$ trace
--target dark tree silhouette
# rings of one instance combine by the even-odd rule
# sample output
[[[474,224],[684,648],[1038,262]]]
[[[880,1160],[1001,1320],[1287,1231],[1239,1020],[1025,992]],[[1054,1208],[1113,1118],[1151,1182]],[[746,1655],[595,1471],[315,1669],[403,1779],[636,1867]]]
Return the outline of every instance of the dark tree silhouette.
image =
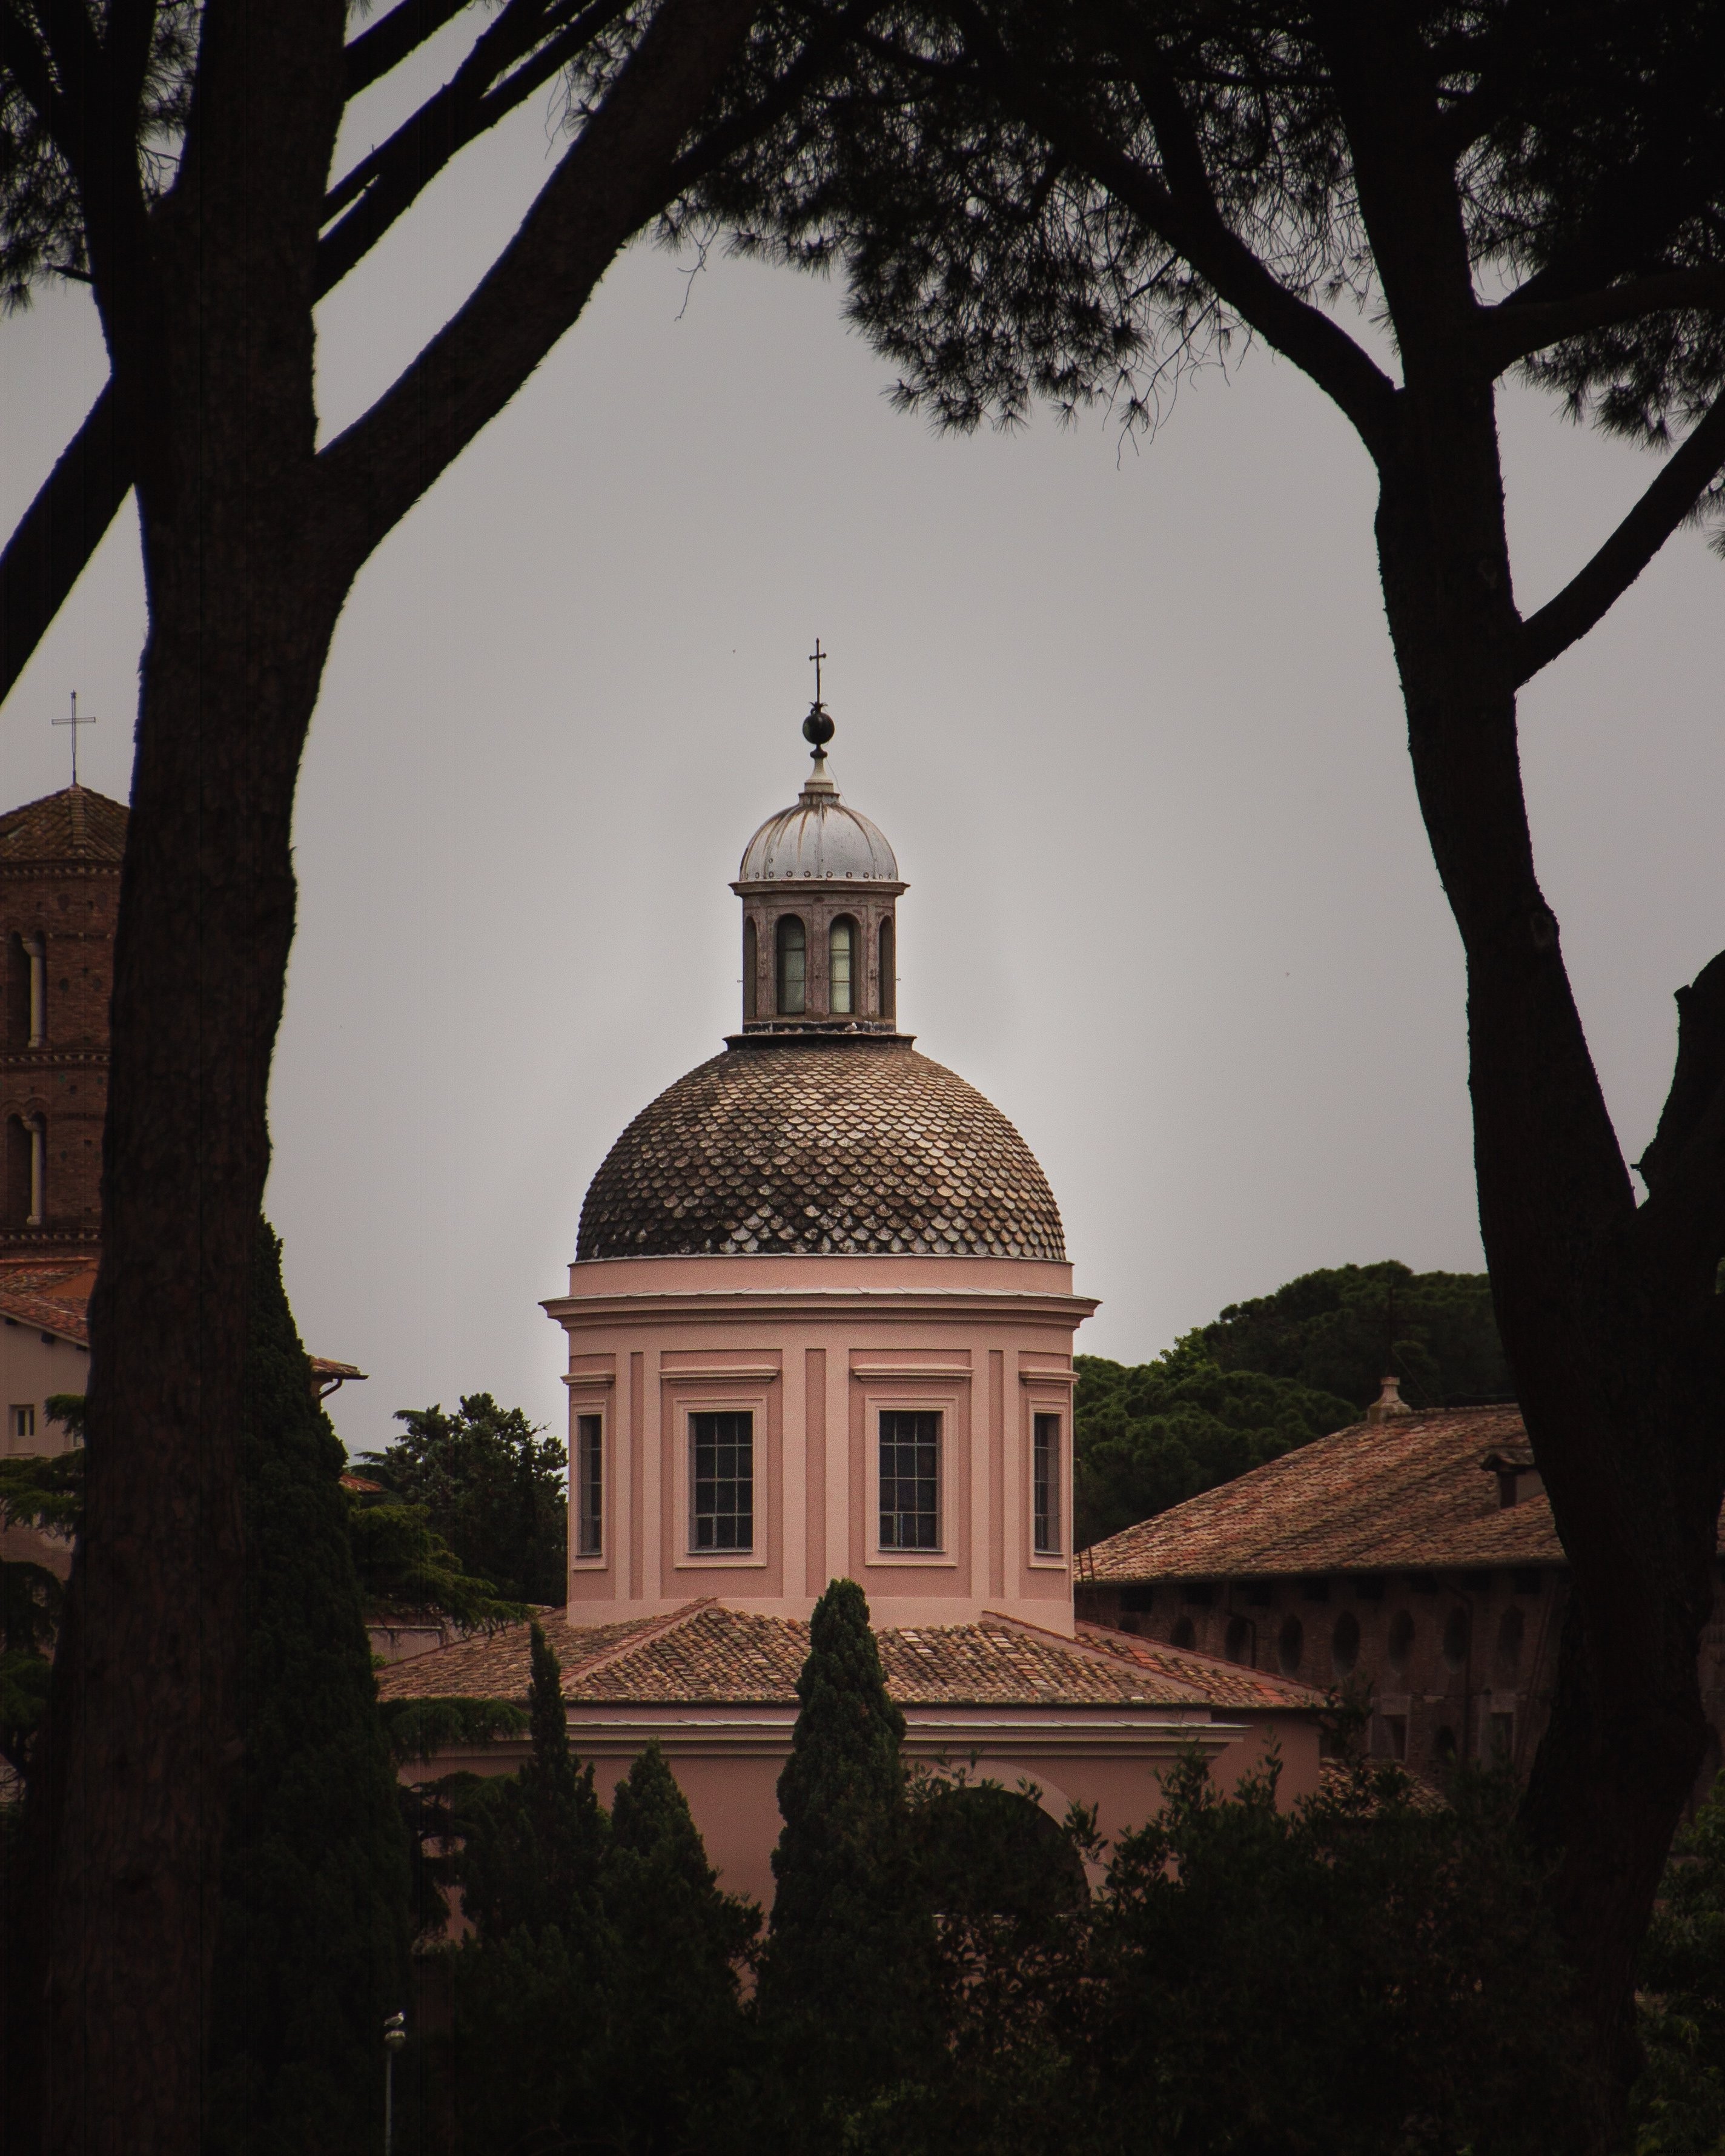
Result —
[[[1676,1077],[1636,1195],[1597,1080],[1533,855],[1517,761],[1517,691],[1595,624],[1680,524],[1725,507],[1725,13],[1699,0],[1651,8],[1633,0],[1499,0],[1389,7],[1370,0],[954,0],[902,9],[872,33],[845,92],[808,105],[710,188],[706,202],[760,252],[850,271],[852,315],[901,368],[901,399],[957,427],[1111,396],[1150,422],[1179,372],[1248,333],[1298,367],[1348,419],[1378,475],[1377,542],[1420,808],[1466,952],[1479,1208],[1500,1330],[1575,1580],[1553,1722],[1527,1794],[1527,1824],[1558,1862],[1553,1887],[1598,2048],[1628,2073],[1630,1974],[1671,1834],[1703,1753],[1697,1642],[1710,1607],[1725,1456],[1725,1307],[1715,1289],[1725,1238],[1725,963],[1683,991]],[[1669,453],[1640,500],[1559,592],[1527,611],[1515,598],[1496,423],[1495,385],[1517,374],[1615,431]]]
[[[14,295],[43,275],[87,277],[107,343],[111,385],[5,558],[6,668],[14,669],[130,484],[136,493],[149,609],[115,968],[100,1271],[92,1303],[87,1507],[51,1685],[42,1772],[33,1778],[30,1864],[48,1892],[49,2147],[194,2145],[223,1818],[234,1768],[243,1537],[236,1454],[253,1238],[267,1162],[266,1091],[295,914],[290,827],[297,767],[336,618],[372,551],[534,372],[629,239],[674,211],[688,185],[819,75],[845,15],[737,76],[759,0],[512,1],[481,13],[466,59],[398,132],[333,177],[336,139],[347,99],[416,53],[461,10],[452,0],[403,0],[348,40],[346,0],[7,0],[0,8],[0,280]],[[555,84],[566,101],[570,138],[518,228],[453,317],[358,420],[318,447],[312,310],[459,149],[524,97]]]
[[[863,1590],[851,1580],[834,1580],[816,1605],[810,1621],[810,1650],[797,1685],[799,1707],[790,1755],[778,1782],[783,1830],[772,1862],[777,1887],[758,1990],[761,2019],[774,2056],[779,2129],[789,2146],[844,2138],[845,2122],[881,2087],[916,2075],[937,2037],[930,1983],[933,1927],[922,1907],[907,1834],[905,1773],[899,1754],[905,1719],[888,1694]]]

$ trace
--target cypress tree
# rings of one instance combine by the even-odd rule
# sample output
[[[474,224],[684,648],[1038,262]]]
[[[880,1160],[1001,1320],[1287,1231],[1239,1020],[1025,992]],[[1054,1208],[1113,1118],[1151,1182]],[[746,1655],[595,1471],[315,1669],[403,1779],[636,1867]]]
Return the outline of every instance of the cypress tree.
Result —
[[[811,1617],[809,1653],[797,1685],[800,1711],[778,1792],[784,1827],[773,1861],[777,1889],[760,1987],[761,2020],[776,2049],[778,2071],[798,2119],[788,2131],[831,2130],[879,2093],[925,2075],[932,2039],[932,1921],[920,1907],[906,1833],[902,1715],[888,1696],[864,1593],[853,1581],[834,1581]]]
[[[244,1752],[223,1847],[222,1922],[217,1951],[206,2146],[251,2156],[372,2151],[382,2138],[382,2020],[408,2003],[408,1865],[393,1768],[380,1715],[350,1543],[341,1446],[320,1405],[281,1281],[280,1242],[260,1221],[252,1293],[251,1341],[240,1445],[246,1543],[245,1640],[241,1697]]]
[[[578,1958],[593,1940],[600,1921],[599,1875],[608,1839],[607,1819],[595,1793],[592,1765],[578,1766],[569,1748],[559,1664],[538,1623],[531,1625],[530,1757],[516,1775],[495,1780],[474,1794],[473,1823],[463,1861],[464,1909],[483,1942],[491,1944],[521,1929],[535,1937],[555,1925],[572,1953]]]

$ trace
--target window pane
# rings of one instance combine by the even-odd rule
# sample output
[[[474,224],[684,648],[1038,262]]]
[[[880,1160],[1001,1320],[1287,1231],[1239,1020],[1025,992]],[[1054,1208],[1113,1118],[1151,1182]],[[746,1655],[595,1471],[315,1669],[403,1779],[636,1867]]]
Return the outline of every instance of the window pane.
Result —
[[[692,1544],[696,1551],[750,1551],[752,1547],[752,1414],[747,1411],[731,1413],[698,1413],[691,1415]]]
[[[880,1420],[880,1544],[882,1549],[938,1549],[938,1518],[940,1414],[937,1412],[881,1411]]]
[[[1034,1417],[1033,1468],[1034,1546],[1037,1553],[1056,1554],[1060,1548],[1060,1419],[1057,1414],[1038,1414]]]
[[[803,1014],[806,1002],[806,937],[803,922],[798,918],[789,916],[780,919],[777,931],[778,976],[778,1010],[783,1014]]]
[[[578,1530],[577,1553],[584,1557],[602,1553],[603,1490],[603,1419],[596,1414],[578,1417],[577,1470]]]
[[[829,968],[830,1011],[839,1014],[850,1014],[853,1009],[853,926],[847,921],[839,921],[831,927],[829,943]]]

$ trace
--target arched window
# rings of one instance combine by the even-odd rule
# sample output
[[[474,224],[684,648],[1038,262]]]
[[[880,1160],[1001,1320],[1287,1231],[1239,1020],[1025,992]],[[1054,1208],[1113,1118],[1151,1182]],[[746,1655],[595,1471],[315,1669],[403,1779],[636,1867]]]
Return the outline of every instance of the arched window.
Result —
[[[782,1015],[801,1015],[806,1009],[806,931],[801,918],[788,915],[778,921],[776,934],[777,952],[777,1010]]]
[[[45,1127],[40,1116],[24,1119],[28,1139],[28,1209],[25,1225],[32,1227],[42,1225],[45,1212],[46,1152]]]
[[[1245,1617],[1236,1614],[1230,1619],[1227,1631],[1224,1651],[1227,1661],[1233,1663],[1249,1664],[1253,1661],[1252,1625]]]
[[[855,926],[850,919],[842,918],[833,922],[829,933],[829,1010],[834,1014],[850,1015],[855,1009],[854,986],[857,941]]]
[[[1280,1631],[1277,1644],[1278,1660],[1283,1674],[1292,1676],[1298,1672],[1303,1654],[1303,1627],[1299,1619],[1291,1614],[1285,1620]]]
[[[896,1019],[896,963],[893,924],[890,918],[880,922],[878,938],[879,977],[879,1011],[882,1018],[890,1020]]]
[[[1332,1635],[1332,1670],[1337,1677],[1345,1677],[1352,1673],[1358,1663],[1360,1641],[1360,1628],[1358,1620],[1352,1612],[1344,1611],[1337,1619]]]
[[[751,918],[745,921],[743,943],[743,1013],[746,1021],[757,1017],[757,932],[755,921]]]
[[[1459,1604],[1452,1608],[1446,1620],[1441,1642],[1442,1657],[1450,1671],[1461,1671],[1466,1661],[1469,1640],[1469,1622],[1466,1610]]]
[[[44,1045],[46,1038],[45,1007],[46,993],[45,938],[39,933],[24,936],[22,940],[28,963],[28,1046],[33,1049]]]
[[[1395,1614],[1389,1626],[1387,1647],[1388,1659],[1392,1669],[1399,1673],[1405,1673],[1412,1655],[1414,1626],[1411,1614],[1404,1609]]]

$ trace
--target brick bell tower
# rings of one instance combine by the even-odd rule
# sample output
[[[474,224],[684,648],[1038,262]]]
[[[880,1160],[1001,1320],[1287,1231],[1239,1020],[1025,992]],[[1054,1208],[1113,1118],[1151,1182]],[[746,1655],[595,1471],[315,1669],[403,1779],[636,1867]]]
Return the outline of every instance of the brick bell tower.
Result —
[[[0,815],[0,1259],[95,1257],[99,1245],[101,1146],[110,1063],[109,1013],[121,864],[128,816],[126,807],[75,783],[71,787]]]

